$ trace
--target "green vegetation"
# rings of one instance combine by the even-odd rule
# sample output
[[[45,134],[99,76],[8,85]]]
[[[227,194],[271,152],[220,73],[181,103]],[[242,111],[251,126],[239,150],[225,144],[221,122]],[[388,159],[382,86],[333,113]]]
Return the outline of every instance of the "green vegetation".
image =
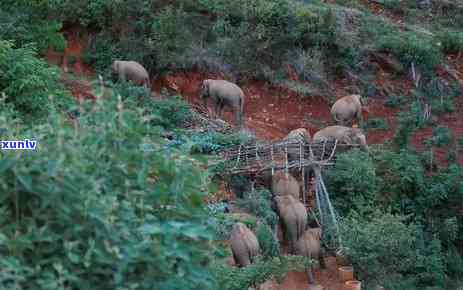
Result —
[[[448,127],[444,126],[439,126],[433,129],[433,137],[432,141],[433,145],[439,146],[443,146],[448,145],[452,142],[453,138],[451,130]]]
[[[5,128],[4,136],[12,138],[35,136],[38,141],[38,150],[32,153],[2,152],[2,213],[2,266],[1,289],[62,289],[63,286],[82,289],[132,287],[143,285],[147,288],[168,289],[193,289],[208,287],[211,278],[206,268],[211,250],[208,242],[212,237],[212,233],[204,224],[207,215],[200,202],[206,193],[202,189],[207,179],[199,164],[183,152],[159,150],[144,153],[140,148],[140,144],[153,141],[160,145],[158,131],[149,129],[135,102],[129,99],[120,103],[114,97],[92,107],[84,106],[85,113],[78,118],[79,126],[75,128],[69,125],[51,104],[47,123],[30,127]],[[11,121],[9,116],[2,112],[4,124]]]
[[[278,223],[270,191],[254,187],[249,176],[223,176],[224,164],[217,161],[219,151],[227,147],[248,142],[252,137],[241,132],[227,134],[193,126],[197,117],[180,95],[162,99],[147,98],[145,89],[127,84],[107,82],[109,95],[77,106],[60,81],[72,77],[47,64],[42,58],[49,48],[62,52],[65,46],[64,33],[76,30],[90,34],[81,58],[108,81],[113,59],[139,60],[148,70],[153,80],[166,73],[193,70],[203,73],[220,73],[239,84],[252,79],[287,88],[304,96],[334,96],[339,79],[369,98],[389,95],[384,105],[399,110],[393,145],[367,153],[354,149],[336,156],[336,164],[324,171],[325,182],[341,221],[342,245],[367,290],[380,284],[389,289],[454,289],[463,275],[462,229],[463,170],[456,162],[462,149],[463,139],[435,121],[459,109],[460,83],[440,71],[456,59],[445,56],[463,52],[463,7],[460,1],[434,1],[430,10],[420,9],[413,0],[381,0],[387,19],[374,14],[364,1],[344,0],[331,4],[324,1],[268,0],[181,0],[175,1],[141,0],[48,1],[10,0],[0,2],[0,128],[3,140],[34,138],[39,142],[35,152],[0,151],[0,226],[0,289],[118,289],[206,289],[248,289],[270,279],[281,280],[289,270],[302,270],[311,261],[301,257],[282,255],[274,230]],[[239,221],[247,225],[257,236],[263,253],[255,263],[245,268],[228,267],[229,247],[225,245],[233,225]],[[376,81],[376,75],[391,73],[386,81],[407,77],[413,63],[417,78],[415,82],[396,87],[380,88]],[[240,213],[225,213],[223,204],[215,203],[218,184],[223,183],[235,194],[233,205]],[[410,140],[413,132],[434,125],[424,153],[415,152]],[[390,130],[385,119],[371,117],[366,124],[367,129]],[[446,149],[447,167],[438,166],[434,160],[435,146]],[[69,57],[70,65],[78,59]]]
[[[387,121],[381,118],[369,118],[366,125],[369,129],[386,130],[388,129],[388,126]]]
[[[384,104],[389,107],[394,108],[400,107],[406,103],[406,98],[403,96],[391,96],[389,97],[388,97]]]
[[[43,118],[48,113],[49,105],[49,96],[54,96],[55,100],[62,107],[71,103],[71,99],[59,82],[59,71],[55,68],[49,67],[44,60],[38,58],[37,51],[33,45],[28,45],[18,48],[11,42],[0,40],[0,93],[5,94],[7,98],[6,102],[12,104],[14,109],[26,117],[37,118]]]

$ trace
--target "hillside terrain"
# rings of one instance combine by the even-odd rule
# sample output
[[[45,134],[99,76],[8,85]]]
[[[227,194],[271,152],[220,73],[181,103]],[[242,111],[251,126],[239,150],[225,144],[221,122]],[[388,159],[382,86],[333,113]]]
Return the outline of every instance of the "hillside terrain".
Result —
[[[219,152],[237,144],[281,140],[293,129],[306,128],[311,135],[334,123],[330,110],[335,101],[347,95],[360,94],[366,102],[362,111],[363,121],[355,125],[365,133],[370,152],[353,149],[337,154],[335,165],[323,169],[323,178],[336,212],[337,233],[324,232],[322,242],[327,268],[314,270],[316,282],[329,290],[345,289],[338,274],[339,255],[354,267],[354,277],[362,282],[362,289],[462,289],[463,265],[463,57],[463,1],[430,1],[408,0],[266,0],[134,1],[88,0],[79,2],[46,0],[0,3],[0,76],[2,139],[38,138],[38,151],[22,155],[14,151],[1,151],[2,220],[0,288],[11,289],[266,289],[297,290],[309,287],[306,271],[307,259],[289,254],[288,231],[271,182],[263,179],[256,183],[252,174],[230,175],[225,170]],[[213,105],[205,109],[200,96],[204,79],[225,79],[237,84],[244,92],[244,124],[239,130],[234,123],[234,112],[227,107],[223,117],[226,124],[212,118]],[[230,236],[238,222],[253,231],[260,246],[259,258],[246,267],[238,267]],[[144,65],[150,77],[150,96],[139,86],[116,79],[110,67],[114,60],[134,60]],[[297,196],[307,212],[305,220],[312,227],[322,217],[315,204],[319,198],[318,180],[310,180],[308,192]],[[333,234],[340,239],[334,250],[326,247]]]

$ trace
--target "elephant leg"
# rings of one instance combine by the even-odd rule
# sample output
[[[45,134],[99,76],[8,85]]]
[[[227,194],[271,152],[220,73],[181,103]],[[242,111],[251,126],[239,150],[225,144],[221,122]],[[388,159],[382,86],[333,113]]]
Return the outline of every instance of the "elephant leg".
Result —
[[[219,114],[220,118],[223,118],[223,114],[224,104],[222,103],[220,103],[219,108]]]
[[[242,114],[239,108],[236,111],[236,123],[238,127],[241,127],[243,125]]]
[[[121,72],[119,74],[119,78],[122,82],[126,82],[127,81],[126,74]]]
[[[307,271],[308,280],[309,284],[315,284],[315,281],[313,273],[312,267],[308,267],[306,271]]]
[[[215,101],[214,104],[214,118],[218,119],[216,118],[218,118],[218,113],[220,105],[221,104],[217,101]]]

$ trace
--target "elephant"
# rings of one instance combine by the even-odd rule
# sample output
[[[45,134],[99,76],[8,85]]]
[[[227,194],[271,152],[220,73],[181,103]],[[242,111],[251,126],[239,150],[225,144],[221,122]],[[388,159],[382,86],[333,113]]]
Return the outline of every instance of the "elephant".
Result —
[[[243,122],[244,104],[244,99],[245,97],[242,89],[235,84],[225,80],[219,80],[207,79],[202,82],[201,93],[201,98],[205,107],[207,107],[207,101],[209,97],[212,99],[214,106],[214,113],[217,118],[217,115],[222,116],[222,111],[225,105],[231,108],[235,111],[236,117],[236,122],[239,127],[241,127]]]
[[[300,187],[299,183],[290,173],[286,173],[283,171],[276,171],[272,178],[272,191],[274,195],[289,195],[293,196],[297,200],[299,200],[300,192]]]
[[[311,142],[311,138],[310,134],[308,130],[304,128],[300,128],[290,131],[288,134],[283,140],[293,140],[298,141],[304,144],[307,144]],[[299,162],[302,154],[302,159],[307,158],[308,153],[307,147],[300,148],[296,145],[292,145],[288,150],[288,162]],[[304,172],[304,180],[307,182],[310,176],[310,170],[307,168]],[[298,167],[291,171],[295,176],[299,176],[298,172],[300,171]]]
[[[329,126],[322,129],[315,133],[313,137],[313,141],[322,141],[332,139],[337,139],[339,143],[346,144],[350,144],[359,145],[362,150],[368,152],[369,150],[364,133],[358,128],[354,128],[336,125],[334,126]]]
[[[119,80],[124,81],[132,81],[135,85],[139,85],[144,87],[149,91],[151,87],[150,82],[149,75],[145,68],[142,65],[135,61],[130,61],[114,60],[111,67],[113,74],[117,75]]]
[[[298,128],[289,132],[287,136],[283,139],[286,140],[288,140],[293,139],[302,142],[310,142],[311,138],[310,134],[308,130],[304,128]]]
[[[247,226],[240,222],[238,222],[233,225],[230,238],[230,243],[234,259],[236,264],[240,267],[244,267],[249,265],[254,262],[255,257],[259,255],[260,251],[260,247],[257,239],[255,235]]]
[[[356,119],[359,123],[363,123],[362,109],[362,105],[364,105],[364,101],[360,95],[349,95],[341,98],[335,102],[331,109],[331,115],[335,122],[340,125],[351,125],[353,120]]]
[[[294,254],[297,240],[302,236],[305,230],[307,223],[308,215],[305,207],[300,201],[295,199],[292,195],[286,195],[282,196],[276,196],[275,199],[277,206],[277,210],[280,217],[282,221],[286,239],[289,241],[289,253]]]
[[[304,256],[308,258],[318,260],[321,268],[325,268],[322,252],[321,243],[320,244],[322,232],[321,228],[311,228],[306,230],[299,240],[297,241],[296,248],[296,253],[301,256]],[[307,270],[308,279],[310,284],[314,284],[315,280],[313,274],[312,267],[309,267]]]

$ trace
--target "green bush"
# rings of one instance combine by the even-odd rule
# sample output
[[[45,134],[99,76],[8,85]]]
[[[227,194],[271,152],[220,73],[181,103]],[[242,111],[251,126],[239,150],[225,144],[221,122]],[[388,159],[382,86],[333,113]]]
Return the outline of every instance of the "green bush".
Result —
[[[270,260],[262,261],[264,260],[258,261],[246,267],[240,268],[233,268],[222,263],[215,264],[213,268],[213,272],[216,282],[216,289],[235,290],[249,289],[250,287],[258,285],[266,281],[274,278],[278,282],[282,281],[287,272],[294,271],[303,271],[306,264],[306,258],[295,256],[282,256],[280,257],[276,257]]]
[[[413,224],[406,225],[405,221],[405,217],[376,212],[374,215],[367,218],[360,216],[354,215],[342,221],[340,227],[343,241],[343,245],[359,276],[359,279],[366,282],[366,289],[376,284],[385,285],[389,281],[393,282],[401,279],[401,273],[405,273],[413,268],[415,260],[415,245],[416,239],[415,234],[418,228]]]
[[[401,60],[404,64],[409,65],[413,63],[418,66],[418,65],[428,70],[430,70],[440,62],[441,58],[441,54],[439,48],[433,39],[425,35],[420,35],[415,32],[405,32],[395,31],[394,33],[390,33],[380,36],[377,44],[379,49],[393,54]]]
[[[388,125],[386,121],[384,119],[380,118],[369,118],[367,122],[367,128],[375,129],[380,130],[386,130],[388,129]]]
[[[245,193],[244,197],[236,201],[236,205],[240,208],[250,213],[255,215],[261,219],[265,223],[272,228],[276,226],[278,222],[278,217],[272,209],[271,204],[272,196],[269,190],[264,189],[262,190],[256,190]]]
[[[119,104],[116,98],[111,98],[99,104],[84,104],[84,111],[78,119],[78,126],[72,126],[52,108],[47,124],[33,126],[29,131],[18,127],[6,129],[3,136],[10,139],[33,138],[38,141],[37,151],[21,154],[11,151],[2,151],[0,171],[2,226],[0,249],[1,258],[0,288],[5,289],[186,289],[205,289],[209,287],[211,278],[208,268],[211,250],[210,243],[212,233],[206,225],[206,214],[203,204],[207,179],[207,174],[200,168],[200,164],[182,151],[169,152],[157,151],[146,153],[138,148],[148,138],[156,143],[158,132],[147,126],[135,102],[125,101]],[[0,111],[1,119],[8,118]]]
[[[160,11],[156,16],[152,24],[152,29],[150,40],[152,52],[156,59],[156,65],[159,70],[184,68],[182,65],[182,57],[183,53],[193,40],[191,29],[185,21],[188,16],[186,11],[171,6],[167,6]]]
[[[463,52],[463,32],[459,31],[456,31],[446,30],[442,32],[440,32],[440,39],[443,51],[447,52],[448,53],[454,53]]]
[[[358,204],[360,198],[364,200],[373,201],[377,199],[377,194],[381,184],[381,178],[378,177],[373,160],[367,153],[357,150],[353,150],[345,153],[338,154],[335,167],[327,172],[325,183],[329,192],[332,194],[337,210],[346,214]]]
[[[387,151],[378,152],[374,157],[376,170],[376,174],[382,178],[383,182],[381,190],[383,194],[382,198],[386,201],[389,206],[401,213],[407,214],[413,211],[417,210],[413,201],[417,196],[421,196],[425,189],[425,172],[420,160],[420,156],[406,149],[401,149],[399,152]]]
[[[196,133],[191,136],[191,140],[193,144],[191,151],[206,154],[210,154],[215,153],[227,147],[241,144],[247,141],[249,139],[246,135],[238,133],[239,134],[224,134],[219,132],[209,131],[211,132]]]
[[[405,104],[406,103],[406,99],[404,96],[398,95],[400,96],[392,96],[388,97],[384,104],[384,105],[388,107],[395,108],[399,107]]]
[[[449,145],[453,140],[453,136],[452,132],[448,127],[444,126],[439,126],[434,128],[433,127],[433,131],[432,144],[439,147]]]
[[[280,245],[274,234],[274,233],[270,227],[266,224],[261,223],[258,227],[256,232],[256,236],[259,242],[259,243],[263,258],[266,259],[280,256]]]
[[[43,52],[50,47],[60,51],[64,50],[65,42],[63,35],[59,32],[62,27],[61,22],[49,17],[49,12],[52,7],[54,1],[1,1],[0,6],[0,40],[8,40],[13,41],[16,47],[20,48],[32,42],[39,52]]]
[[[416,128],[416,121],[414,117],[410,116],[410,112],[400,112],[397,116],[398,126],[396,130],[396,132],[394,136],[393,141],[396,146],[400,148],[406,148],[408,145],[410,137],[412,133]]]
[[[44,60],[38,58],[37,51],[33,45],[24,45],[24,47],[16,48],[11,42],[5,41],[0,41],[0,92],[6,94],[7,98],[7,103],[11,103],[16,110],[25,116],[37,118],[44,118],[48,113],[50,103],[49,96],[54,96],[54,101],[59,105],[61,109],[66,109],[72,102],[72,100],[59,81],[59,70],[48,66]]]

